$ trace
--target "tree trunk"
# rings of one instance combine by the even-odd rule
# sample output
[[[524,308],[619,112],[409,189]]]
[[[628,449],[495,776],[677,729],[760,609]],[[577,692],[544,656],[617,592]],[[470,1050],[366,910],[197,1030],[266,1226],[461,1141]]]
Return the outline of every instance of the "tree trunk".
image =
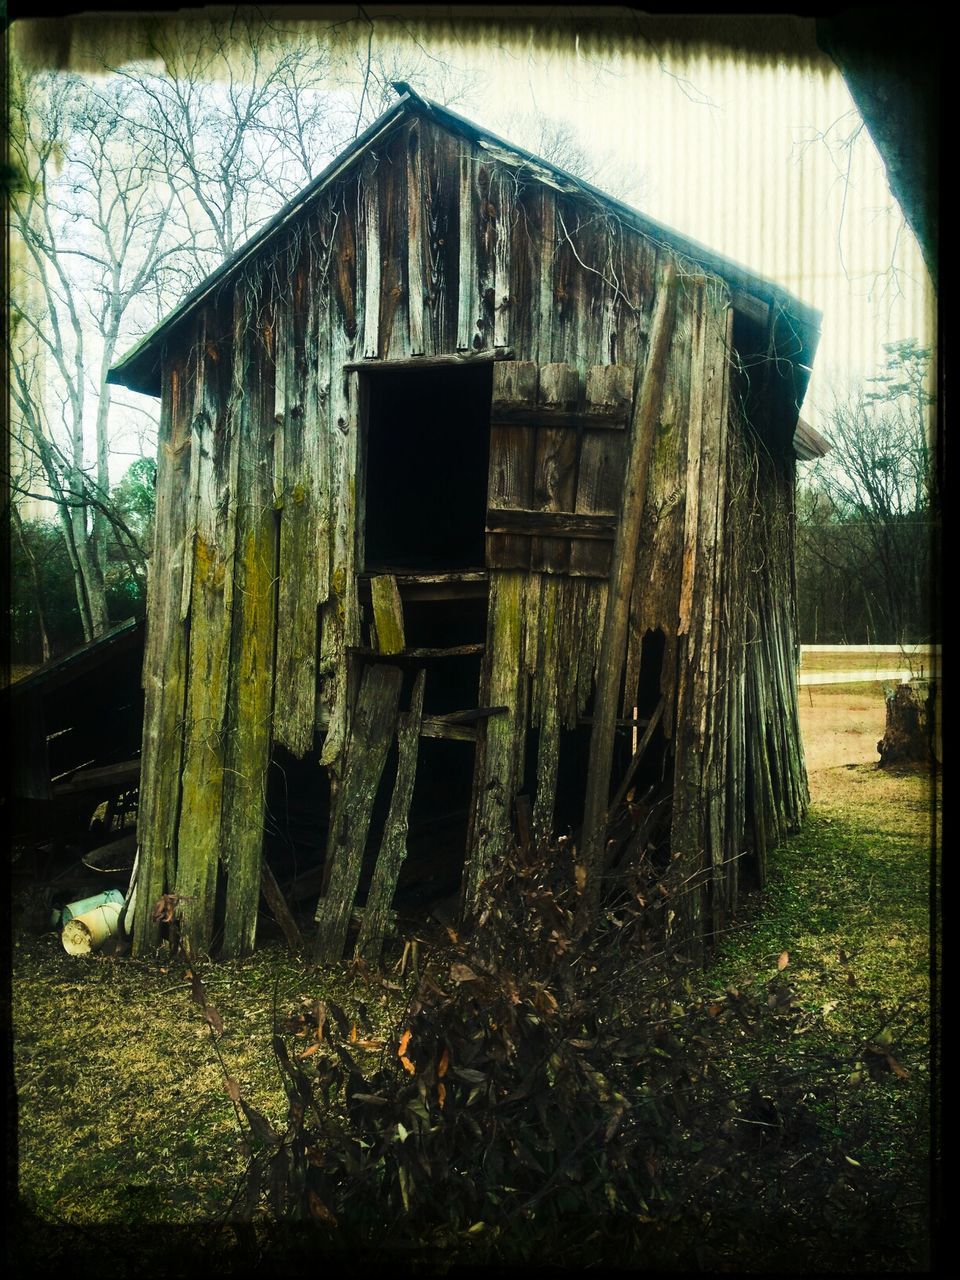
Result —
[[[881,767],[918,763],[929,763],[933,755],[935,716],[935,683],[929,680],[913,680],[906,684],[901,684],[888,691],[886,701],[886,723],[884,736],[877,744]]]

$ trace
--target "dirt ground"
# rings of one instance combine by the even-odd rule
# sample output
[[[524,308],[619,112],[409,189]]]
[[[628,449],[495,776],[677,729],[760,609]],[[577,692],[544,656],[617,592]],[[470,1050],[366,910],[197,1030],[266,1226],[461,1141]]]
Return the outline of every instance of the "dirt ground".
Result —
[[[909,804],[903,789],[902,770],[880,770],[877,744],[885,730],[886,707],[883,682],[844,685],[806,686],[799,691],[799,711],[812,805],[832,808],[847,805],[868,807],[873,804]],[[931,808],[939,780],[923,770],[930,787],[922,786],[921,806]]]
[[[883,735],[885,722],[885,703],[882,683],[871,684],[807,686],[799,691],[799,711],[812,799],[816,802],[819,798],[815,790],[827,784],[830,773],[838,768],[878,763],[877,743]]]

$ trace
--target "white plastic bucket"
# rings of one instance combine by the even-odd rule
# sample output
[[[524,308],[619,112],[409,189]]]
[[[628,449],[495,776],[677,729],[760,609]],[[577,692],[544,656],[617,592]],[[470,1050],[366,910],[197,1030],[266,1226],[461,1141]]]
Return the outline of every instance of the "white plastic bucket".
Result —
[[[119,903],[112,901],[103,903],[85,914],[75,916],[65,924],[61,935],[64,948],[70,955],[86,955],[97,949],[118,932],[120,915],[123,908],[122,894]]]

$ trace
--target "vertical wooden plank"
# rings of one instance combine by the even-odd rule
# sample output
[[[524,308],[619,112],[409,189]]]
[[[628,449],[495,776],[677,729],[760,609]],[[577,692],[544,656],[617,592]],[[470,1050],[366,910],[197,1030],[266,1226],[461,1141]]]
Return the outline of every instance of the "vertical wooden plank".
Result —
[[[624,710],[629,696],[631,706],[640,670],[642,639],[645,630],[660,628],[666,640],[661,671],[661,691],[664,696],[663,731],[668,740],[672,738],[676,700],[676,686],[679,602],[682,575],[691,370],[691,322],[687,306],[678,315],[665,373],[664,392],[648,491],[648,519],[644,521],[638,546],[638,570],[631,605],[631,622],[625,678]]]
[[[537,345],[535,358],[538,365],[550,363],[552,359],[552,333],[555,320],[555,278],[557,249],[556,232],[556,192],[542,184],[539,189],[540,201],[540,230],[538,306],[537,305],[538,329],[535,335]]]
[[[424,692],[425,674],[421,669],[416,678],[408,711],[400,714],[398,724],[398,767],[388,815],[380,848],[365,906],[355,954],[371,965],[379,964],[387,918],[396,888],[399,872],[406,855],[410,805],[414,788]]]
[[[576,591],[577,609],[578,663],[575,696],[572,712],[565,712],[565,727],[574,728],[579,717],[585,713],[595,686],[596,668],[599,658],[599,642],[605,605],[606,583],[599,579],[581,580],[571,579]]]
[[[576,488],[575,510],[579,513],[618,515],[623,485],[627,438],[625,431],[592,429],[582,432]],[[586,380],[586,411],[595,413],[628,411],[633,397],[634,370],[625,365],[590,366]],[[570,572],[575,575],[599,577],[610,573],[610,545],[589,539],[572,539],[570,547]]]
[[[459,142],[446,131],[424,121],[421,126],[426,202],[426,226],[429,316],[424,330],[425,354],[440,354],[456,351],[458,330],[460,209],[459,204]]]
[[[190,335],[187,340],[194,349],[190,357],[194,402],[190,407],[190,457],[188,491],[186,499],[185,540],[179,614],[181,621],[186,621],[190,612],[195,552],[198,535],[199,506],[201,501],[199,490],[201,469],[200,460],[203,425],[202,407],[199,402],[197,383],[202,376],[204,321],[200,316],[190,327]]]
[[[364,671],[356,706],[353,710],[342,778],[331,819],[326,856],[329,869],[328,889],[317,906],[317,958],[322,962],[335,963],[342,958],[360,875],[373,807],[396,722],[402,675],[400,669],[376,662]]]
[[[537,361],[540,338],[540,276],[544,249],[542,218],[543,198],[541,185],[534,183],[522,184],[518,176],[519,187],[511,179],[510,188],[510,241],[509,260],[510,332],[515,356],[520,361]]]
[[[536,786],[533,810],[533,834],[538,846],[551,836],[554,817],[559,756],[560,707],[559,667],[575,663],[575,654],[560,645],[566,581],[546,573],[542,579],[541,605],[535,624],[540,635],[542,654],[537,675],[536,696],[532,719],[539,727]]]
[[[428,232],[429,222],[424,199],[429,197],[425,189],[425,168],[421,153],[421,121],[415,118],[411,123],[405,139],[407,209],[406,268],[408,285],[409,327],[409,354],[433,354],[433,342],[427,350],[427,335],[432,338],[429,307],[429,283],[427,269],[429,246]]]
[[[708,290],[708,311],[712,331],[710,337],[711,367],[708,372],[704,406],[705,419],[716,436],[716,460],[708,478],[712,492],[705,495],[710,502],[710,535],[704,546],[713,568],[706,573],[704,639],[705,659],[701,658],[701,672],[707,688],[705,781],[706,835],[711,871],[710,902],[713,939],[721,939],[733,907],[725,845],[726,797],[724,782],[725,746],[728,729],[726,718],[726,638],[721,627],[726,577],[724,561],[724,516],[726,500],[728,404],[728,352],[732,338],[732,308],[726,307],[718,296],[719,284]]]
[[[189,489],[191,387],[186,355],[181,351],[165,362],[162,380],[161,417],[158,444],[158,472],[154,551],[150,563],[148,598],[150,602],[143,668],[144,723],[138,819],[140,908],[134,919],[133,954],[144,955],[159,941],[159,926],[151,919],[152,906],[164,892],[175,890],[176,829],[179,805],[182,734],[188,654],[186,626],[180,617]]]
[[[624,362],[624,353],[620,348],[621,313],[626,301],[622,285],[624,274],[624,242],[627,234],[619,220],[607,217],[604,221],[603,238],[606,255],[605,270],[600,285],[600,350],[604,364],[616,365]],[[626,363],[625,367],[633,369],[633,363]]]
[[[492,345],[498,348],[508,347],[511,343],[513,308],[513,300],[511,292],[511,267],[512,223],[515,216],[513,205],[515,185],[512,175],[501,166],[496,166],[491,186],[491,202],[497,210],[496,221],[495,268],[494,279],[494,327],[492,337]]]
[[[462,145],[459,156],[459,184],[458,188],[459,232],[457,349],[465,352],[482,346],[482,339],[478,330],[479,304],[479,285],[477,273],[477,248],[478,216],[475,177],[476,161],[469,147]]]
[[[601,356],[601,304],[605,258],[602,220],[587,215],[581,203],[576,197],[558,193],[555,199],[555,220],[556,248],[554,282],[553,328],[551,346],[551,361],[568,363],[583,370]]]
[[[507,847],[510,838],[511,810],[517,786],[518,761],[523,761],[526,711],[526,675],[522,668],[525,619],[523,610],[525,574],[518,571],[499,571],[491,574],[488,613],[487,645],[481,677],[481,705],[509,707],[508,712],[487,720],[484,747],[478,765],[475,820],[462,878],[462,915],[469,922],[477,909],[479,887]]]
[[[636,566],[636,550],[646,493],[649,467],[663,387],[663,378],[676,307],[676,273],[674,264],[667,258],[662,275],[650,343],[639,384],[639,391],[634,408],[626,482],[614,547],[597,674],[597,686],[586,789],[582,845],[588,880],[583,895],[582,923],[591,922],[599,908],[612,758],[629,619],[629,606]]]
[[[492,510],[529,507],[532,493],[535,434],[529,427],[497,426],[497,409],[531,404],[535,400],[537,389],[537,368],[532,362],[502,361],[494,364],[487,507]],[[525,568],[529,565],[529,539],[521,535],[493,534],[486,537],[486,558],[488,567]]]
[[[686,284],[693,329],[693,365],[691,375],[691,415],[696,409],[702,421],[699,428],[691,421],[688,475],[695,474],[688,488],[688,501],[697,503],[697,515],[687,514],[684,550],[684,581],[681,589],[680,638],[681,663],[677,704],[676,755],[670,849],[684,874],[685,892],[677,902],[675,930],[690,955],[702,955],[707,885],[716,875],[722,904],[722,869],[711,866],[711,786],[715,779],[710,727],[715,693],[714,625],[723,448],[725,431],[726,309],[716,284],[688,278]]]
[[[301,758],[312,745],[314,732],[317,659],[317,603],[328,594],[329,557],[323,493],[326,432],[319,429],[318,413],[316,308],[326,311],[329,284],[330,228],[327,217],[302,241],[295,242],[283,295],[278,301],[275,323],[276,359],[276,426],[274,475],[280,519],[276,692],[274,710],[274,738]]]
[[[540,425],[535,430],[536,437],[531,504],[534,509],[555,512],[573,510],[577,483],[577,432],[575,428],[559,428]],[[565,363],[543,365],[539,371],[537,402],[543,407],[576,410],[580,383],[578,370]],[[570,540],[566,538],[533,537],[530,549],[530,566],[532,570],[564,573],[568,570],[570,559]]]
[[[219,870],[224,779],[225,731],[228,701],[236,503],[231,501],[231,452],[236,440],[232,398],[241,395],[235,377],[230,311],[210,306],[205,310],[198,338],[200,355],[196,397],[194,469],[196,473],[197,517],[190,611],[190,637],[177,864],[177,889],[186,899],[182,913],[183,935],[196,953],[208,951],[213,930],[216,888]]]
[[[359,197],[356,188],[349,184],[345,191],[345,207],[338,218],[333,239],[334,260],[344,263],[329,299],[328,318],[320,357],[329,363],[329,391],[322,426],[329,457],[328,513],[330,542],[330,594],[322,610],[318,708],[319,726],[325,733],[320,764],[331,767],[335,785],[347,727],[350,673],[345,647],[359,640],[359,610],[355,574],[359,416],[359,384],[357,374],[347,372],[343,367],[363,346],[362,317],[357,325],[356,296],[362,292],[356,274],[350,269],[353,238],[350,216],[351,204]]]
[[[377,172],[378,183],[380,268],[381,276],[379,333],[379,352],[384,359],[405,357],[409,354],[410,313],[407,248],[409,244],[407,174],[407,132],[403,131],[389,141],[384,150]]]
[[[238,433],[239,487],[235,492],[237,530],[234,569],[235,589],[232,614],[232,639],[227,734],[221,856],[226,870],[226,903],[222,955],[228,958],[249,953],[254,948],[260,891],[266,775],[269,763],[275,664],[276,615],[277,523],[272,502],[274,484],[272,472],[275,405],[274,309],[270,297],[250,291],[244,328],[238,336],[244,373],[244,391]]]
[[[378,357],[381,353],[379,321],[382,277],[382,261],[380,231],[380,202],[377,172],[381,157],[369,151],[363,159],[360,172],[362,217],[360,229],[361,265],[363,284],[363,300],[362,315],[358,318],[363,337],[360,349],[364,357]]]
[[[487,161],[481,160],[476,165],[474,203],[476,222],[477,333],[473,344],[475,349],[491,349],[494,342],[496,301],[496,255],[499,211],[493,166]]]

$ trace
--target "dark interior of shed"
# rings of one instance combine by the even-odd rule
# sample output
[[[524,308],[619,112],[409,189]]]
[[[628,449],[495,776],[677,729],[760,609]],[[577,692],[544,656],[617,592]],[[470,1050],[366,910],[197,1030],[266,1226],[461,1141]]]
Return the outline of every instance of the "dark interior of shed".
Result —
[[[483,566],[492,374],[490,364],[461,368],[428,367],[423,370],[379,371],[364,378],[365,456],[365,567],[369,570],[439,570]]]

